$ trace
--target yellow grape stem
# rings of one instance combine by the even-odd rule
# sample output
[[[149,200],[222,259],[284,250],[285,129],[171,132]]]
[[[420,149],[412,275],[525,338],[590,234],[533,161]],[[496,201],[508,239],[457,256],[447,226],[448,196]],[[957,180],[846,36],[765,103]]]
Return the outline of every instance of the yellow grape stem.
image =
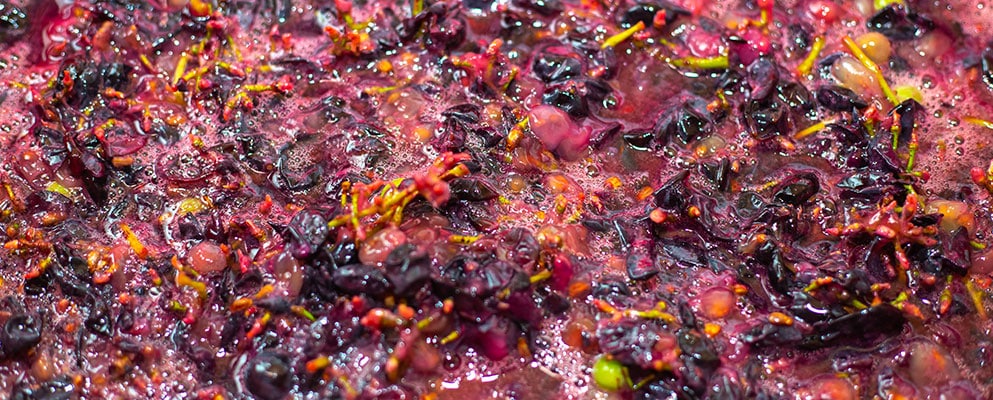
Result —
[[[686,57],[678,59],[674,59],[670,61],[670,64],[676,67],[688,67],[698,69],[720,69],[727,68],[729,65],[728,57],[725,55],[705,58],[695,57]]]
[[[890,87],[877,64],[870,59],[862,50],[859,46],[851,37],[846,35],[843,39],[843,41],[855,57],[868,69],[876,76],[880,86],[888,100],[894,105],[899,104],[899,101]]]
[[[823,36],[817,36],[814,40],[811,50],[801,64],[797,67],[797,71],[800,76],[805,76],[811,73],[814,64],[819,56],[820,53],[823,49],[825,44],[825,40]]]
[[[636,33],[646,28],[643,21],[639,21],[638,23],[622,32],[607,38],[600,48],[605,49],[609,47],[614,47],[625,41]]]

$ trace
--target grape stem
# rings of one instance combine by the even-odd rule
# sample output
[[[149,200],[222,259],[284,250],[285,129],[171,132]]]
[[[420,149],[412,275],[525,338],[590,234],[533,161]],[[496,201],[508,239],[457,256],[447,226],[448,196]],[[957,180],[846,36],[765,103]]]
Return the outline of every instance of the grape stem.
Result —
[[[894,93],[889,86],[878,65],[868,57],[851,37],[846,35],[843,39],[843,41],[853,55],[868,69],[875,75],[882,90],[889,101],[894,105],[900,104]]]

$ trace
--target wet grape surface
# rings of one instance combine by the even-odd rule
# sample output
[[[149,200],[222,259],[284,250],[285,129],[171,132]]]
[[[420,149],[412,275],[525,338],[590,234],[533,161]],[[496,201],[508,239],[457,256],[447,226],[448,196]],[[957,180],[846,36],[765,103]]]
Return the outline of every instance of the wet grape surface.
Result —
[[[327,399],[760,399],[993,398],[993,213],[993,37],[990,6],[977,1],[687,0],[577,0],[93,1],[14,0],[0,3],[0,234],[0,398]]]

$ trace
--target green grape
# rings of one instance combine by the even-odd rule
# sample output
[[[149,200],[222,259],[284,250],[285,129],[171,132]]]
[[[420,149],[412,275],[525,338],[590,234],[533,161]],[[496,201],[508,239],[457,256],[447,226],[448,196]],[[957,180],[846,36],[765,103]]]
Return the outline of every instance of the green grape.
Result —
[[[595,382],[599,387],[607,391],[617,391],[631,386],[630,384],[626,369],[620,362],[600,356],[594,364],[592,375]]]

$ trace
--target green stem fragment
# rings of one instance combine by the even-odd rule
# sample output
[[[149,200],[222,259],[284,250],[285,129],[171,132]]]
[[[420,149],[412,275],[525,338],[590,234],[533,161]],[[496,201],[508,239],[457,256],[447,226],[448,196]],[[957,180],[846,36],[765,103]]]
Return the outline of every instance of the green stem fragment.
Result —
[[[173,300],[168,303],[168,308],[172,311],[179,313],[184,313],[187,311],[187,307],[179,302],[175,300]]]
[[[273,90],[273,86],[264,84],[250,84],[243,87],[244,90],[250,92],[263,92]]]
[[[817,36],[814,40],[810,51],[804,60],[797,68],[797,72],[799,76],[805,76],[811,73],[814,64],[819,56],[820,53],[823,49],[826,41],[823,36]]]
[[[892,4],[904,4],[903,0],[874,0],[873,5],[875,10],[881,10]]]
[[[460,336],[460,332],[458,331],[453,331],[439,341],[443,345],[453,342],[459,338]]]
[[[899,125],[895,119],[893,123],[890,128],[890,131],[892,135],[892,148],[895,152],[898,148],[899,144],[899,136],[900,130]]]
[[[793,137],[797,140],[805,138],[818,132],[826,128],[826,126],[835,122],[837,120],[832,119],[828,120],[821,121],[809,127],[802,130]]]
[[[184,51],[181,55],[177,63],[172,80],[171,82],[173,86],[177,85],[181,78],[185,74],[188,62],[189,56]]]
[[[900,292],[897,296],[891,303],[891,305],[898,307],[900,307],[903,303],[907,301],[909,297],[908,296],[906,292]]]
[[[910,172],[913,168],[918,148],[918,144],[915,142],[911,142],[909,145],[909,150],[908,161],[906,171]]]
[[[680,68],[687,67],[697,69],[726,69],[729,65],[728,57],[724,55],[704,58],[696,57],[686,57],[678,59],[672,59],[669,63],[675,67]]]
[[[400,85],[394,85],[392,86],[381,86],[371,87],[364,90],[366,94],[382,94],[387,93],[400,88]]]
[[[986,319],[987,315],[986,310],[983,304],[983,299],[982,292],[975,287],[973,280],[968,278],[969,277],[964,277],[966,289],[970,296],[976,308],[979,315],[982,319]]]
[[[625,41],[638,32],[645,29],[645,25],[643,21],[639,21],[638,23],[622,32],[614,35],[606,39],[600,48],[605,49],[609,47],[614,47]]]
[[[529,280],[531,284],[536,284],[548,279],[552,277],[552,271],[547,269],[539,272],[531,276]]]
[[[298,305],[293,305],[295,306],[291,306],[291,310],[297,315],[307,319],[311,321],[316,321],[316,317],[313,314],[303,307]]]
[[[63,185],[56,181],[52,181],[46,186],[46,190],[50,192],[57,193],[69,199],[73,199],[74,197],[70,191]]]
[[[634,311],[631,313],[638,317],[645,319],[654,319],[661,320],[668,323],[673,323],[677,321],[675,317],[668,313],[658,310],[647,310],[645,311]]]
[[[873,123],[869,121],[864,122],[864,126],[866,129],[870,137],[873,138],[875,137],[876,133],[875,127]]]
[[[429,326],[436,319],[432,316],[428,316],[418,321],[416,325],[418,329],[418,330],[422,330]]]

